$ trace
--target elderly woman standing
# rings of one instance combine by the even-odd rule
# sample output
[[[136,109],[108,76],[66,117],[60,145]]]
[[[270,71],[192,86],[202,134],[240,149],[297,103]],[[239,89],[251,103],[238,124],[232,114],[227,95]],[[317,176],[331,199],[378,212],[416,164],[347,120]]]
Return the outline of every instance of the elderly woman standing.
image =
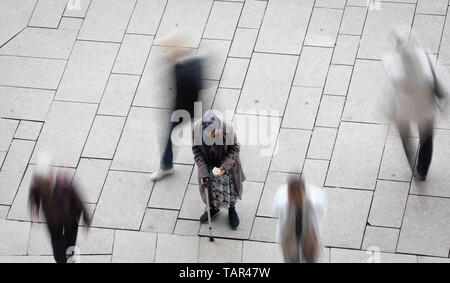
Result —
[[[200,192],[203,202],[206,203],[206,194],[205,189],[209,190],[208,194],[210,207],[210,214],[212,218],[218,215],[222,207],[229,209],[229,221],[230,225],[233,229],[237,229],[240,223],[238,215],[235,208],[238,198],[241,199],[243,190],[243,183],[245,176],[242,170],[241,164],[239,156],[240,148],[232,126],[226,122],[222,122],[217,116],[211,113],[206,113],[201,120],[194,124],[193,131],[193,152],[195,161],[198,167],[198,175]],[[200,222],[204,223],[208,222],[208,212],[206,211],[200,218]],[[206,188],[205,184],[208,177],[210,181],[210,188]]]

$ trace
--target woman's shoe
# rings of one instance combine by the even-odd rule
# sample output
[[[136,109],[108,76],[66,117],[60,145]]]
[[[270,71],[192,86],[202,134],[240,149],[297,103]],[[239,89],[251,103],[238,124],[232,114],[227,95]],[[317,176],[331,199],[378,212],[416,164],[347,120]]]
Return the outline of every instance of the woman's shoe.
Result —
[[[208,219],[208,213],[206,210],[203,215],[200,218],[200,223],[204,224],[209,222]],[[210,210],[210,215],[211,219],[212,219],[220,213],[220,209],[212,208]]]
[[[233,207],[229,209],[229,221],[231,228],[235,230],[238,229],[240,222],[238,215],[235,208]]]

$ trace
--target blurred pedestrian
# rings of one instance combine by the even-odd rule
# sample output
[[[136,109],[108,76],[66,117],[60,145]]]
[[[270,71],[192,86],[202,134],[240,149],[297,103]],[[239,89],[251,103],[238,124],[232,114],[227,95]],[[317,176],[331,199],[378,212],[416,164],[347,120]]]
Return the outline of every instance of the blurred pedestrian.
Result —
[[[175,122],[171,122],[168,138],[160,165],[159,169],[150,176],[153,181],[157,181],[170,174],[174,173],[173,164],[173,152],[171,134],[176,127],[188,122],[190,123],[194,117],[194,103],[199,101],[199,96],[202,89],[202,60],[198,58],[187,58],[186,50],[181,47],[183,42],[182,37],[178,38],[172,38],[165,40],[165,44],[174,45],[167,54],[167,58],[173,66],[173,75],[175,79],[176,96],[174,106],[174,111],[180,110],[184,110],[188,112],[190,116],[190,121],[184,121],[183,118]]]
[[[416,123],[419,131],[420,143],[417,167],[417,174],[421,181],[425,180],[431,163],[433,150],[433,130],[436,111],[438,108],[444,112],[447,102],[449,92],[447,75],[443,67],[420,47],[412,33],[408,36],[403,35],[395,31],[392,31],[396,41],[396,47],[394,51],[383,56],[383,59],[388,76],[393,86],[395,92],[392,96],[393,100],[392,105],[391,116],[398,128],[405,151],[411,164],[413,164],[413,157],[408,154],[413,151],[408,141],[410,122]]]
[[[38,222],[40,209],[42,208],[47,224],[50,235],[54,258],[57,263],[67,263],[69,248],[75,249],[76,244],[79,222],[81,215],[83,215],[83,220],[89,228],[91,224],[86,208],[81,201],[76,185],[69,180],[66,169],[59,172],[52,168],[50,159],[46,154],[41,154],[39,158],[37,166],[30,189],[29,200],[33,222]]]
[[[195,161],[198,167],[198,176],[200,193],[203,201],[206,205],[206,194],[205,189],[208,189],[209,202],[211,219],[219,214],[222,207],[228,209],[229,223],[232,229],[238,229],[240,222],[235,206],[238,200],[242,198],[243,188],[243,181],[245,181],[245,176],[243,172],[239,155],[240,153],[240,146],[235,135],[233,128],[229,123],[223,121],[217,116],[211,113],[206,113],[201,120],[196,123],[193,128],[193,152]],[[201,223],[208,223],[208,211],[206,211],[200,218]],[[209,178],[209,186],[205,188],[206,178]]]
[[[311,184],[305,184],[301,178],[297,177],[292,177],[286,184],[279,187],[274,199],[273,210],[278,217],[277,234],[277,240],[281,246],[285,263],[299,263],[306,262],[311,263],[319,261],[322,252],[321,231],[321,224],[326,205],[326,198],[323,189]]]

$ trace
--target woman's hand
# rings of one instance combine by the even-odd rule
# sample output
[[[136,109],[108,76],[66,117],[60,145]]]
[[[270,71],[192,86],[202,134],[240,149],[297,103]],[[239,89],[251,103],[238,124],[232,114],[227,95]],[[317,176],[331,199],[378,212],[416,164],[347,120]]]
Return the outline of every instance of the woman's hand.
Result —
[[[223,176],[226,172],[226,170],[222,167],[219,168],[221,171],[219,176]]]

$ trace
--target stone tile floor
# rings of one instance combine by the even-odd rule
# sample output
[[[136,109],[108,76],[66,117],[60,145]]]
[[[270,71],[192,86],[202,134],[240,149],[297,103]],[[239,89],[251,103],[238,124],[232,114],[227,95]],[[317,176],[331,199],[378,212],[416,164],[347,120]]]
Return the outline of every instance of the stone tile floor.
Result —
[[[450,21],[448,0],[215,0],[0,0],[0,262],[53,262],[49,241],[44,224],[31,224],[27,208],[27,193],[38,150],[51,152],[57,166],[70,168],[70,173],[83,185],[84,199],[93,217],[93,228],[87,233],[81,228],[78,245],[84,262],[281,262],[282,257],[274,236],[276,221],[270,207],[276,188],[292,174],[303,174],[308,181],[324,186],[328,197],[328,211],[324,224],[324,262],[366,262],[378,259],[383,262],[450,262],[450,120],[442,116],[436,125],[435,154],[428,180],[422,184],[414,181],[395,129],[385,119],[382,109],[389,86],[379,55],[393,45],[387,34],[393,25],[414,30],[423,46],[446,66],[450,66]],[[196,221],[203,209],[197,187],[196,170],[189,145],[177,146],[175,152],[175,174],[157,183],[151,182],[149,177],[158,167],[172,90],[167,67],[160,57],[170,48],[161,44],[161,39],[175,31],[190,34],[184,47],[193,53],[208,56],[203,97],[207,107],[232,112],[226,119],[233,121],[242,144],[242,162],[248,177],[244,187],[244,198],[238,205],[242,223],[238,231],[229,230],[225,212],[214,222],[214,233],[219,239],[212,244],[203,236],[208,231]],[[252,121],[271,127],[263,143],[252,143],[244,126]]]

